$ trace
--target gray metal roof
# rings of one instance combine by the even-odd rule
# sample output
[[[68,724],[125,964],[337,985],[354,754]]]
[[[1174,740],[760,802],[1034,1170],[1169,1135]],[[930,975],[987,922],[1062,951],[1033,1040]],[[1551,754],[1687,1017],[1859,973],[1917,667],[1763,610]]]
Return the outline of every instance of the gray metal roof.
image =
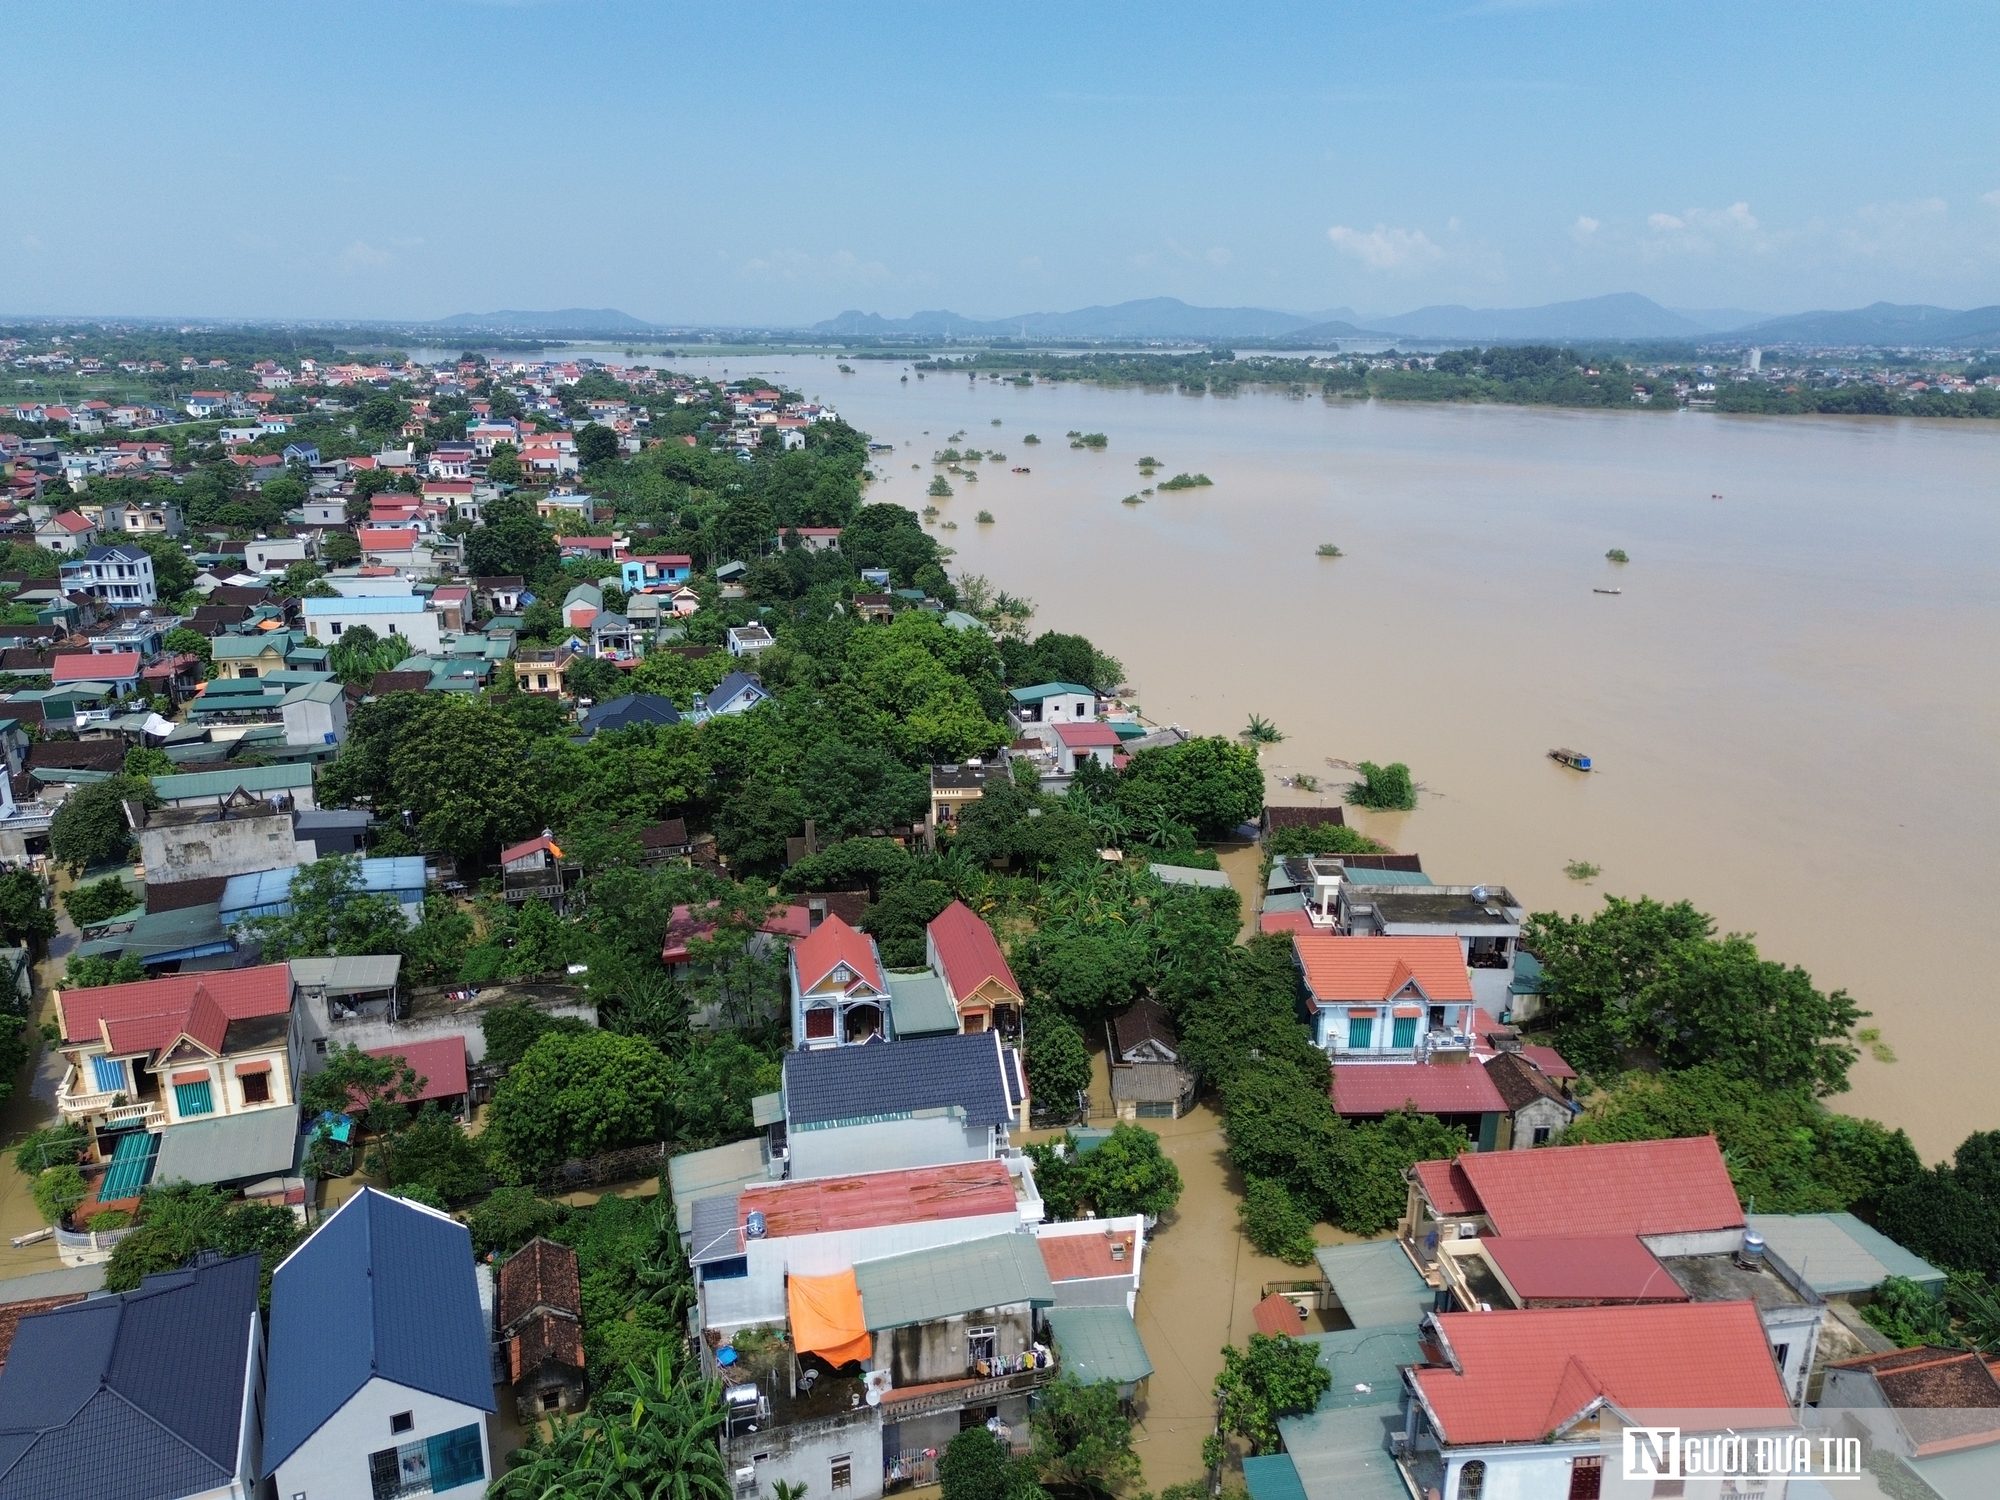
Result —
[[[784,1061],[784,1091],[790,1128],[957,1106],[975,1127],[1012,1124],[1012,1116],[997,1034],[989,1033],[913,1038],[892,1042],[787,1052]]]
[[[1046,1316],[1056,1340],[1060,1368],[1087,1384],[1107,1379],[1124,1386],[1149,1377],[1154,1368],[1130,1314],[1123,1306],[1055,1307]]]
[[[225,797],[240,788],[254,794],[310,787],[314,781],[311,766],[245,766],[234,769],[212,772],[157,776],[152,778],[155,790],[166,802],[198,798]]]
[[[302,986],[322,987],[334,993],[387,989],[398,984],[402,959],[400,955],[370,955],[362,956],[304,958],[291,960],[290,965],[294,981]]]
[[[297,1109],[290,1107],[271,1107],[233,1115],[217,1116],[168,1127],[164,1132],[154,1173],[154,1182],[185,1182],[198,1185],[243,1182],[289,1173],[295,1161],[300,1138]]]
[[[0,1500],[66,1500],[73,1496],[119,1496],[123,1500],[163,1500],[227,1487],[235,1477],[248,1363],[249,1331],[258,1306],[259,1257],[249,1254],[194,1269],[147,1276],[137,1291],[80,1302],[21,1320],[0,1379]]]
[[[690,1265],[699,1266],[740,1256],[745,1252],[738,1222],[739,1194],[732,1191],[693,1200],[691,1207],[691,1247],[689,1253]]]
[[[1232,884],[1228,875],[1224,872],[1153,862],[1148,865],[1149,874],[1165,883],[1195,886],[1212,889],[1230,889]]]
[[[693,1206],[700,1201],[721,1196],[733,1199],[741,1187],[769,1180],[767,1144],[761,1136],[668,1159],[669,1190],[675,1207],[678,1226],[683,1235],[693,1232]]]
[[[103,1290],[106,1266],[101,1264],[49,1270],[0,1279],[0,1306],[51,1297],[88,1293]]]
[[[856,1264],[854,1271],[863,1302],[864,1320],[869,1331],[919,1324],[967,1312],[1024,1303],[1045,1307],[1054,1306],[1055,1292],[1035,1237],[1020,1231]]]
[[[1321,1247],[1316,1252],[1317,1261],[1348,1316],[1358,1330],[1380,1327],[1413,1329],[1432,1308],[1433,1294],[1397,1238]]]
[[[444,1215],[366,1187],[325,1221],[278,1269],[273,1279],[263,1462],[268,1477],[377,1374],[384,1379],[486,1412],[495,1411],[487,1329],[481,1313],[469,1231]]]
[[[1793,1215],[1751,1215],[1748,1226],[1764,1237],[1768,1251],[1821,1296],[1847,1295],[1877,1287],[1887,1276],[1905,1277],[1936,1291],[1943,1288],[1947,1275],[1851,1214],[1843,1212]]]
[[[889,972],[886,976],[891,995],[891,1012],[897,1034],[904,1038],[955,1034],[959,1029],[958,1016],[941,978],[927,969],[919,972]]]

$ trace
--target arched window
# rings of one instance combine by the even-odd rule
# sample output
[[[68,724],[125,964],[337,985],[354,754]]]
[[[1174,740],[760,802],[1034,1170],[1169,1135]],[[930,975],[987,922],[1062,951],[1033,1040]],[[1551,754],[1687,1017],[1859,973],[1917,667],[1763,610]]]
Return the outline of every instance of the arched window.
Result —
[[[1486,1472],[1486,1466],[1484,1460],[1471,1460],[1464,1464],[1460,1471],[1456,1500],[1481,1500]]]

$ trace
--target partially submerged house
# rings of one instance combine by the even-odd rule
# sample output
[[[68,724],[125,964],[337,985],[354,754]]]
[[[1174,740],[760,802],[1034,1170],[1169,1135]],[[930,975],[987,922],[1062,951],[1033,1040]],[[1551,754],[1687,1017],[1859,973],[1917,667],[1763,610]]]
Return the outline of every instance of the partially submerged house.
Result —
[[[1142,997],[1106,1023],[1107,1055],[1114,1112],[1120,1119],[1178,1118],[1194,1105],[1199,1076],[1182,1062],[1180,1039],[1164,1009],[1149,997]]]
[[[581,1325],[581,1294],[576,1250],[538,1236],[502,1263],[496,1277],[497,1337],[506,1354],[506,1366],[522,1424],[533,1424],[549,1413],[579,1411],[587,1396]]]

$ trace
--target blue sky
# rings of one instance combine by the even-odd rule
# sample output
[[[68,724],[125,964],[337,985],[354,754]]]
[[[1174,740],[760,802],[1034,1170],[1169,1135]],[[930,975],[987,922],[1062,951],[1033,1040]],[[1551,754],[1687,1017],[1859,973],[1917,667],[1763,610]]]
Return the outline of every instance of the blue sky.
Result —
[[[0,312],[415,318],[489,309],[611,305],[657,321],[803,323],[852,307],[894,315],[935,307],[986,317],[1167,294],[1198,303],[1391,313],[1434,301],[1510,307],[1633,289],[1672,306],[1782,312],[1885,300],[1967,306],[2000,302],[2000,9],[1987,5],[1536,4],[795,6],[409,3],[392,5],[8,6]]]

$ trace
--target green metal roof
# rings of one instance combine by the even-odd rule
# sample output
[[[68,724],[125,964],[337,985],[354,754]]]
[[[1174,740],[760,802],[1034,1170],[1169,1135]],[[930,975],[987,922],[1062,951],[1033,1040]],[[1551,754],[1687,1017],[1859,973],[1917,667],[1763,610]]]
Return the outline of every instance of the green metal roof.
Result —
[[[283,656],[289,644],[289,631],[272,631],[249,635],[223,634],[211,640],[211,655],[214,660],[254,660],[269,649]]]
[[[1154,1368],[1132,1318],[1122,1305],[1106,1306],[1052,1308],[1046,1316],[1057,1343],[1060,1368],[1088,1384],[1108,1379],[1124,1387],[1152,1375]]]
[[[1343,878],[1350,884],[1364,886],[1379,886],[1402,885],[1425,886],[1433,883],[1434,878],[1421,872],[1390,869],[1343,868]]]
[[[116,957],[127,953],[143,961],[168,955],[187,953],[193,956],[230,951],[234,943],[224,935],[218,902],[138,916],[128,931],[85,941],[74,950],[76,955]]]
[[[213,797],[226,797],[239,788],[255,794],[311,787],[314,778],[310,767],[271,766],[152,777],[152,782],[159,795],[168,802]]]
[[[1280,1419],[1280,1431],[1302,1488],[1309,1495],[1340,1496],[1342,1500],[1408,1500],[1408,1493],[1387,1445],[1390,1432],[1402,1430],[1403,1368],[1423,1361],[1414,1320],[1404,1327],[1359,1328],[1300,1339],[1318,1346],[1318,1362],[1333,1378],[1314,1413]]]
[[[966,1312],[1023,1303],[1052,1307],[1056,1296],[1036,1240],[1025,1232],[1007,1233],[857,1264],[854,1269],[862,1299],[866,1327],[873,1331],[928,1322]]]
[[[1307,1500],[1306,1494],[1289,1454],[1278,1453],[1245,1457],[1242,1461],[1242,1469],[1251,1500]]]
[[[325,681],[292,688],[284,697],[284,704],[307,703],[331,703],[342,698],[343,689],[339,683],[332,681]]]
[[[958,1018],[941,978],[928,970],[905,973],[889,972],[886,977],[891,994],[891,1015],[896,1034],[900,1037],[953,1034],[959,1030]]]
[[[1413,1329],[1432,1309],[1433,1293],[1396,1238],[1318,1248],[1315,1257],[1349,1318],[1358,1330],[1381,1327]]]
[[[1940,1295],[1947,1279],[1944,1273],[1850,1213],[1841,1212],[1791,1215],[1752,1214],[1749,1227],[1764,1236],[1769,1253],[1795,1272],[1823,1297],[1846,1295],[1875,1288],[1888,1276],[1905,1277]]]
[[[1020,703],[1040,702],[1049,697],[1060,695],[1075,695],[1096,696],[1090,688],[1072,683],[1054,682],[1019,688],[1011,690],[1011,696]]]
[[[948,628],[959,631],[979,630],[991,635],[989,627],[975,616],[963,611],[953,610],[944,613],[941,617],[941,623]]]

